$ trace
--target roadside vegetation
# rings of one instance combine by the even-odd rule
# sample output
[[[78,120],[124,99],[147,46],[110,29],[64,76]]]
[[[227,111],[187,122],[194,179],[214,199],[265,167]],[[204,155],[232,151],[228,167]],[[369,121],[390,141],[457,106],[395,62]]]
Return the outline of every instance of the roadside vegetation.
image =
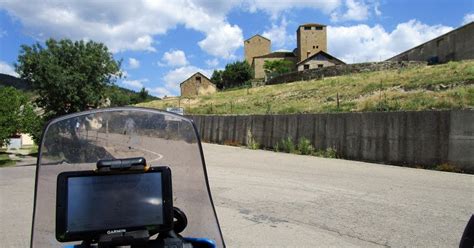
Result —
[[[0,168],[2,167],[6,167],[13,166],[17,163],[13,160],[11,160],[8,153],[6,153],[5,149],[0,149]]]
[[[421,110],[440,109],[462,109],[474,107],[474,60],[454,62],[433,66],[423,66],[392,70],[372,72],[367,72],[315,80],[250,88],[249,86],[244,88],[224,90],[211,95],[188,98],[175,97],[138,104],[140,106],[162,109],[169,107],[183,107],[186,114],[279,114],[349,112],[378,111]]]
[[[290,136],[279,141],[273,149],[274,152],[290,153],[292,154],[313,156],[325,158],[341,158],[336,149],[332,147],[329,147],[325,149],[315,149],[310,140],[304,137],[297,143],[294,142]],[[420,169],[424,169],[442,171],[446,172],[461,173],[473,173],[471,172],[467,172],[454,165],[447,163],[444,163],[436,165],[401,165],[404,167],[410,167]],[[259,149],[266,149],[257,143],[250,132],[248,132],[247,137],[247,143],[245,147],[248,149],[256,150]],[[238,142],[224,142],[224,145],[237,146],[241,146]]]

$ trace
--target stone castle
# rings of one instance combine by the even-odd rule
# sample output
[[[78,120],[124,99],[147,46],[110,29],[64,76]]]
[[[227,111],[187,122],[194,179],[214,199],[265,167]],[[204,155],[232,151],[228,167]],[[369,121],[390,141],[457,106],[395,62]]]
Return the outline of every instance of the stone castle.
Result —
[[[265,61],[286,60],[291,61],[294,65],[293,70],[298,70],[299,71],[321,67],[331,66],[345,63],[327,53],[327,29],[326,25],[311,23],[307,23],[299,26],[296,32],[297,36],[297,46],[292,52],[288,51],[279,51],[271,52],[271,40],[258,34],[244,41],[244,49],[245,59],[252,67],[255,73],[254,78],[266,80],[267,76],[263,67]]]

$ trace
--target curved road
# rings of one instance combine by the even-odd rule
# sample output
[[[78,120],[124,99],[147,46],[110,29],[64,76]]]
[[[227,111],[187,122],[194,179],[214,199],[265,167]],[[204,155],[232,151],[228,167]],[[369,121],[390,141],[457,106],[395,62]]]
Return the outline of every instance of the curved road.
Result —
[[[256,151],[233,147],[204,144],[204,150],[212,192],[226,242],[228,247],[375,247],[379,246],[398,247],[408,246],[453,247],[457,246],[464,227],[474,210],[474,176],[459,174],[389,166],[359,162],[276,153],[269,151]],[[10,168],[0,168],[0,239],[3,247],[28,247],[31,220],[34,173],[34,166]]]

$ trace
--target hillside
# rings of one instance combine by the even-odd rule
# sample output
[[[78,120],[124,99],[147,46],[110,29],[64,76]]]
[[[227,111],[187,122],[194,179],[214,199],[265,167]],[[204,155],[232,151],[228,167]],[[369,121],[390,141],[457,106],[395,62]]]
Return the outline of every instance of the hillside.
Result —
[[[192,114],[257,114],[274,113],[278,114],[299,113],[349,112],[445,109],[474,108],[474,60],[455,62],[433,66],[422,66],[396,70],[370,72],[327,78],[320,80],[305,81],[245,89],[238,89],[219,92],[212,95],[192,98],[181,98],[177,97],[137,104],[141,106],[161,109],[178,106],[184,107],[185,113]]]
[[[140,101],[139,93],[131,90],[114,85],[107,87],[106,94],[107,96],[113,99],[117,99],[117,102],[121,103],[126,102],[137,103],[135,102]],[[35,98],[36,96],[30,85],[29,85],[23,80],[19,78],[9,75],[0,73],[0,87],[5,87],[10,86],[22,91],[26,93],[29,97]],[[157,100],[160,98],[148,95],[144,102],[149,101]]]

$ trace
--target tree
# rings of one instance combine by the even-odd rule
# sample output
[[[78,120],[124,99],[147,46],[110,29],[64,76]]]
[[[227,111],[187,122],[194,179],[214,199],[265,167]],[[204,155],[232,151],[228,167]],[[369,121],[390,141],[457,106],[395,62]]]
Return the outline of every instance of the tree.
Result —
[[[27,133],[32,134],[33,138],[38,142],[41,131],[42,123],[40,118],[35,114],[33,105],[28,101],[28,97],[26,95],[12,87],[0,87],[0,145],[8,144],[9,138],[16,134],[23,133]]]
[[[103,102],[107,85],[113,84],[117,78],[121,77],[120,68],[121,61],[115,61],[108,49],[104,44],[91,41],[86,42],[82,41],[72,41],[68,39],[57,41],[53,39],[48,39],[45,47],[37,43],[31,46],[23,45],[21,47],[18,62],[15,66],[16,70],[20,77],[30,83],[33,89],[38,93],[39,97],[35,101],[37,105],[43,109],[47,119],[65,114],[86,110],[92,108],[96,108]]]
[[[146,101],[148,97],[149,94],[147,90],[143,87],[142,88],[139,93],[138,95],[141,102]]]
[[[107,90],[107,94],[106,94],[110,101],[110,105],[111,107],[122,106],[130,105],[131,103],[131,99],[129,95],[121,90],[118,86],[114,85],[113,85]]]
[[[263,67],[268,77],[272,77],[286,73],[291,72],[295,66],[295,65],[292,61],[286,60],[275,60],[271,61],[269,60],[265,60],[264,63]]]
[[[223,88],[229,88],[241,86],[247,84],[253,77],[253,71],[250,65],[245,61],[236,61],[236,62],[229,64],[226,65],[225,69],[222,73],[222,82]]]
[[[211,77],[211,81],[214,85],[215,84],[218,89],[223,89],[224,87],[222,77],[223,71],[221,70],[214,70],[212,75]]]

